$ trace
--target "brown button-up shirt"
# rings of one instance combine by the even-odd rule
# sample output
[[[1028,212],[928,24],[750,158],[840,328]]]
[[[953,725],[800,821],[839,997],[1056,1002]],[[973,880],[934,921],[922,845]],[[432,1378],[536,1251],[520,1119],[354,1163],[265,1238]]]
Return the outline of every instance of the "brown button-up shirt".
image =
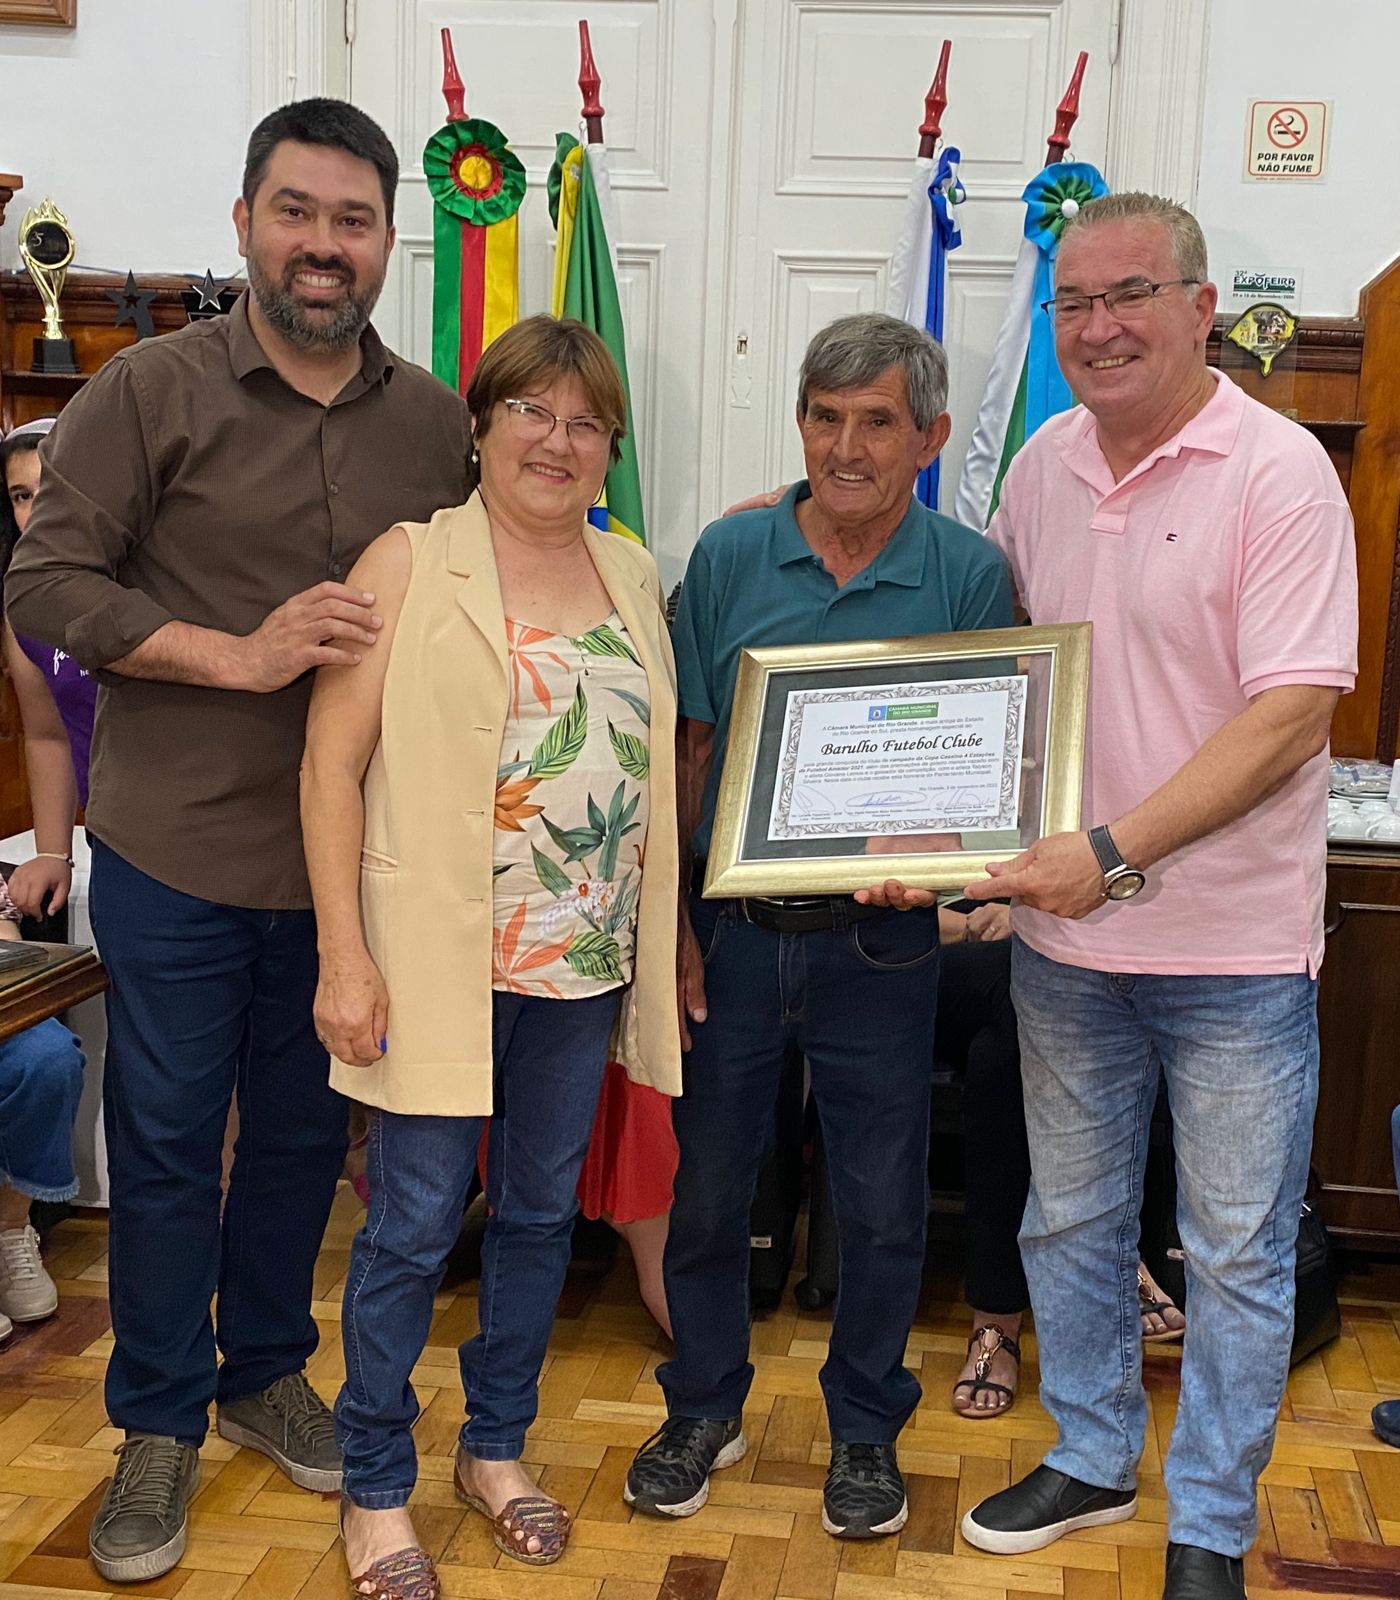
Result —
[[[342,582],[367,544],[397,521],[420,521],[467,498],[468,418],[462,399],[428,373],[389,354],[371,329],[362,337],[362,368],[328,407],[292,390],[273,368],[249,325],[245,296],[230,313],[124,349],[84,386],[43,448],[42,489],[5,581],[13,626],[63,649],[90,669],[103,669],[173,619],[238,635],[253,632],[280,603],[328,578]],[[312,674],[268,695],[158,682],[103,672],[93,741],[88,826],[96,836],[140,870],[175,889],[215,902],[268,910],[311,905],[299,827],[298,778]]]

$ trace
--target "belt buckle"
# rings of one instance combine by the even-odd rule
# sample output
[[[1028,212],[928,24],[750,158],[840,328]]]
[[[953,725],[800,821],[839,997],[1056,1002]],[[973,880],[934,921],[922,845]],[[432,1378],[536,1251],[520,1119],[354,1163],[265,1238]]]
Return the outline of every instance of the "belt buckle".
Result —
[[[749,923],[750,928],[759,928],[763,925],[754,921],[754,915],[749,911],[749,906],[761,906],[772,912],[781,912],[783,903],[769,894],[744,894],[739,901],[739,907],[744,915],[744,922]]]

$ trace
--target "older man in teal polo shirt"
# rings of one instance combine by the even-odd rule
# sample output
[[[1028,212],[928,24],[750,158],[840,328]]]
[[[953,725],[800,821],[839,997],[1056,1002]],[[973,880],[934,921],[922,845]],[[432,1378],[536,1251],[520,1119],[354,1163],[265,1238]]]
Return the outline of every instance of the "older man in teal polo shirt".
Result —
[[[674,1359],[658,1370],[669,1418],[633,1461],[624,1497],[640,1511],[685,1517],[706,1503],[709,1471],[736,1463],[746,1451],[741,1414],[754,1371],[748,1360],[749,1213],[784,1058],[793,1047],[806,1054],[825,1141],[841,1247],[841,1281],[822,1381],[833,1443],[822,1518],[829,1533],[855,1539],[897,1532],[908,1513],[894,1442],[921,1395],[903,1356],[919,1293],[925,1238],[927,1145],[938,949],[936,909],[894,910],[840,896],[785,900],[704,901],[694,892],[680,909],[681,969],[687,1046],[684,1094],[673,1110],[680,1155],[664,1274],[675,1339]],[[807,473],[777,504],[716,521],[700,536],[685,578],[673,633],[679,683],[681,836],[693,843],[697,887],[709,841],[741,650],[754,647],[866,640],[1010,625],[1013,608],[1005,561],[980,535],[913,500],[914,483],[948,438],[946,356],[926,332],[879,313],[842,318],[816,334],[803,359],[796,412]]]

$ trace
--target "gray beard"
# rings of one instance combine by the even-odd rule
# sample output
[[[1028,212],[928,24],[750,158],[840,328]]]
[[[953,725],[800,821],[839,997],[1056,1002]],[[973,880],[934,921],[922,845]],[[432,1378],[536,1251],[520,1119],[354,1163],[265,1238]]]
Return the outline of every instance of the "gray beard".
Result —
[[[248,275],[251,288],[260,310],[270,326],[294,347],[305,352],[326,353],[343,351],[356,344],[368,324],[383,281],[360,296],[356,296],[353,281],[342,305],[331,318],[309,316],[290,288],[291,275],[303,265],[299,262],[289,268],[283,283],[274,282],[251,255],[248,259]]]

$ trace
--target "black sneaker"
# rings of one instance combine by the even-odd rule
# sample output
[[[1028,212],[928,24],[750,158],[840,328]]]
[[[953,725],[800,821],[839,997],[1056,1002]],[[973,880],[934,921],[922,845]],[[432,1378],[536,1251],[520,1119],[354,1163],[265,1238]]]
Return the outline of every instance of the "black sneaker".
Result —
[[[639,1449],[630,1468],[624,1489],[624,1501],[642,1512],[682,1518],[698,1512],[708,1500],[710,1471],[734,1465],[744,1456],[747,1446],[740,1417],[720,1420],[672,1416]]]
[[[221,1437],[269,1456],[296,1485],[317,1492],[339,1492],[342,1486],[342,1457],[335,1440],[333,1415],[300,1371],[281,1378],[262,1391],[218,1406],[216,1428]]]
[[[1077,1529],[1125,1521],[1136,1514],[1136,1490],[1132,1489],[1117,1491],[1090,1485],[1042,1464],[1017,1484],[986,1499],[967,1513],[961,1524],[962,1538],[979,1549],[998,1554],[1018,1554],[1042,1548],[1064,1535]]]
[[[1162,1600],[1246,1600],[1242,1560],[1192,1545],[1169,1543],[1166,1560],[1166,1576]]]
[[[905,1487],[893,1445],[832,1442],[830,1468],[824,1485],[822,1523],[825,1530],[838,1538],[868,1539],[898,1532],[906,1524],[908,1509]]]
[[[157,1578],[174,1568],[185,1551],[188,1503],[199,1481],[198,1450],[172,1438],[133,1432],[117,1449],[118,1465],[91,1527],[89,1541],[90,1558],[102,1577],[111,1582],[137,1582]]]

